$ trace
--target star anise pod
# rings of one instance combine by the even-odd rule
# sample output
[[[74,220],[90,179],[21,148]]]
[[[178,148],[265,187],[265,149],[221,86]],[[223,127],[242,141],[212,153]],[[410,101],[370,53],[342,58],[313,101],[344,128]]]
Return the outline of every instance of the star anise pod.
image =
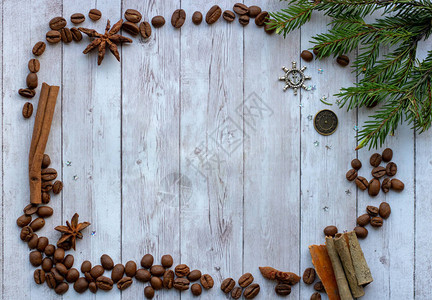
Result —
[[[66,222],[67,226],[58,226],[54,229],[62,233],[62,237],[58,240],[57,245],[59,247],[63,246],[61,245],[68,246],[70,245],[75,251],[76,242],[76,238],[82,239],[83,237],[81,231],[90,225],[90,223],[88,222],[78,223],[79,214],[75,213],[72,218],[70,224],[67,220]]]
[[[132,43],[132,40],[128,38],[121,35],[117,34],[121,28],[123,21],[124,20],[120,20],[110,28],[110,22],[108,19],[104,35],[101,34],[92,29],[84,28],[80,27],[79,30],[87,35],[92,38],[95,38],[86,48],[82,53],[86,54],[97,47],[98,49],[98,65],[100,65],[104,57],[105,53],[106,47],[108,47],[112,54],[120,61],[120,57],[118,49],[116,44],[126,42]]]

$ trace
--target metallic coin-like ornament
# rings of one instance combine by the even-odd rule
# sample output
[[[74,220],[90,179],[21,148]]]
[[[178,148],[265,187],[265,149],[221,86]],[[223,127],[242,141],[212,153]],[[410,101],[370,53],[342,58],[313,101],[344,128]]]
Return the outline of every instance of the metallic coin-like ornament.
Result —
[[[305,84],[304,85],[305,80],[310,80],[312,76],[306,76],[304,73],[305,69],[306,71],[306,66],[304,66],[300,69],[297,68],[297,64],[296,62],[292,62],[292,69],[289,69],[284,66],[282,69],[285,73],[285,76],[279,77],[279,81],[280,80],[285,82],[284,92],[285,91],[289,88],[292,88],[294,91],[294,95],[297,95],[297,90],[300,88],[307,90],[307,88]]]
[[[329,135],[333,134],[336,130],[338,125],[338,120],[337,115],[332,111],[327,109],[319,111],[315,116],[314,121],[314,126],[317,132],[322,135]]]

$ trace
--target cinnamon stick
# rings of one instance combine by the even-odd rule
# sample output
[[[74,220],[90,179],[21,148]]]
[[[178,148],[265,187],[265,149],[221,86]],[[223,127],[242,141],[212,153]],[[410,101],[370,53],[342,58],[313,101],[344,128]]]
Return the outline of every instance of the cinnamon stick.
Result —
[[[334,245],[334,241],[332,237],[326,236],[326,246],[329,257],[331,261],[336,280],[341,300],[351,300],[353,299],[347,280],[340,260]]]
[[[373,280],[371,273],[356,235],[354,231],[346,233],[348,240],[352,259],[355,273],[357,279],[358,285],[364,286],[372,282]]]
[[[41,169],[42,161],[50,131],[57,98],[59,90],[59,86],[50,86],[43,82],[34,125],[34,126],[31,144],[29,154],[29,171],[30,193],[30,202],[33,204],[42,204],[41,193],[41,186],[42,182],[41,177]]]

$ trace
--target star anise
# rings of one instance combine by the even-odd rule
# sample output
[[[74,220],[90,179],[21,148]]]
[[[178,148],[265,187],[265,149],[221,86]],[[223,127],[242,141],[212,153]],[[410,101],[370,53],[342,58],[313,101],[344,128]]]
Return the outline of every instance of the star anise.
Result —
[[[58,240],[57,245],[59,248],[63,245],[70,245],[75,251],[76,242],[76,238],[82,239],[83,237],[81,231],[90,225],[90,223],[88,222],[78,223],[79,214],[75,213],[72,218],[70,224],[67,220],[66,222],[67,226],[58,226],[54,229],[62,233],[62,237]]]
[[[110,22],[108,19],[104,35],[97,32],[93,29],[89,29],[80,27],[79,30],[87,35],[92,38],[95,38],[86,48],[82,53],[86,54],[97,47],[98,49],[98,65],[100,65],[104,57],[105,53],[106,47],[108,47],[112,54],[120,61],[120,57],[118,49],[116,44],[125,42],[132,43],[132,40],[128,38],[121,35],[117,34],[121,28],[123,20],[119,20],[110,30]]]

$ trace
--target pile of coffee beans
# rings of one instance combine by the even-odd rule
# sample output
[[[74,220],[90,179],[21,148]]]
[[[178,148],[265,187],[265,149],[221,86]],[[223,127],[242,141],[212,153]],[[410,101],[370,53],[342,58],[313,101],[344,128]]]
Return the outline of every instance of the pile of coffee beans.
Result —
[[[250,273],[245,273],[239,278],[238,283],[239,286],[236,286],[236,281],[232,278],[227,278],[222,281],[221,286],[221,290],[226,294],[230,294],[233,299],[239,299],[243,295],[245,299],[253,299],[258,295],[260,291],[260,287],[258,283],[253,283],[255,277]]]
[[[382,202],[379,207],[371,206],[367,206],[366,213],[361,215],[357,218],[357,222],[358,226],[355,227],[354,230],[358,238],[366,238],[368,234],[368,230],[364,227],[369,224],[373,227],[377,228],[382,226],[385,218],[386,219],[391,215],[391,209],[390,205],[386,202]]]
[[[319,281],[315,282],[317,277],[317,275],[315,269],[310,267],[311,268],[306,268],[303,274],[303,282],[308,285],[314,284],[314,289],[316,292],[312,294],[310,299],[312,300],[317,299],[321,299],[321,295],[320,292],[325,292],[324,286],[323,286],[322,282],[318,280]]]

